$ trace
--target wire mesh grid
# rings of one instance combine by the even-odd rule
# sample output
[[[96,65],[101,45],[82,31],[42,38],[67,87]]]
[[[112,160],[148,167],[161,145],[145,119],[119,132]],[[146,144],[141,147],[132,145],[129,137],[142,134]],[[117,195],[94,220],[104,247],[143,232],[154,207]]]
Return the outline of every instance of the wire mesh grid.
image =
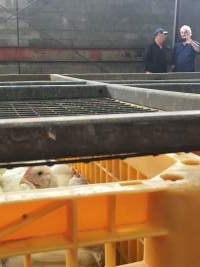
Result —
[[[156,111],[150,108],[140,106],[130,103],[124,102],[117,100],[109,98],[81,98],[79,99],[67,99],[51,100],[29,101],[5,101],[0,102],[0,119],[17,118],[45,117],[67,116],[82,115],[88,115],[111,114],[137,113],[146,112],[151,112]]]

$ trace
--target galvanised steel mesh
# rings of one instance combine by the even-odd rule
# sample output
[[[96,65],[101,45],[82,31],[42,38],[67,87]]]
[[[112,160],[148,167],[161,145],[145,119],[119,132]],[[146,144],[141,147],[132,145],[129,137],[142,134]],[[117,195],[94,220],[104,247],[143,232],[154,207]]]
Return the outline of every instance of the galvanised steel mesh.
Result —
[[[133,113],[152,112],[156,111],[156,110],[126,102],[124,102],[110,98],[78,98],[74,99],[61,99],[55,100],[25,101],[0,101],[0,119],[19,118],[45,117],[68,116],[92,115],[109,114],[118,114]]]

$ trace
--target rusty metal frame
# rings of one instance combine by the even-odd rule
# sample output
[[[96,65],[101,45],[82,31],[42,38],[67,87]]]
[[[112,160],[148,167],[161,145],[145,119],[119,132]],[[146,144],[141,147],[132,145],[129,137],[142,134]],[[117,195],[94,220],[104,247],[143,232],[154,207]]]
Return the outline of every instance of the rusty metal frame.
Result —
[[[75,157],[107,155],[118,155],[123,154],[124,157],[134,153],[134,155],[154,154],[171,152],[200,150],[200,111],[183,111],[179,112],[165,112],[138,114],[85,116],[73,117],[41,118],[28,119],[0,120],[0,162],[26,161],[33,160],[62,158],[69,157]]]

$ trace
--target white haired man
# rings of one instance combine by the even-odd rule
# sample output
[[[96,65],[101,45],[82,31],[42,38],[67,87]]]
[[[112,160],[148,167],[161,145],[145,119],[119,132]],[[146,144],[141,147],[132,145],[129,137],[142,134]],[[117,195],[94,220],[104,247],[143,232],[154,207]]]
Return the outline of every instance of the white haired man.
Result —
[[[186,25],[183,25],[180,29],[181,42],[177,42],[174,47],[173,54],[173,70],[176,72],[194,72],[195,70],[195,59],[196,53],[200,53],[200,44],[192,39],[192,31],[190,27]]]

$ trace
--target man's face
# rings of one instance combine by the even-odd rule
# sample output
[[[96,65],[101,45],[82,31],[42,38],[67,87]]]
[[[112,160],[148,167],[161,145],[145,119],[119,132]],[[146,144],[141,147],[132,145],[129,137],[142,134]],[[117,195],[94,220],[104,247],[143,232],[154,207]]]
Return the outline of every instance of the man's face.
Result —
[[[158,33],[157,38],[158,36],[159,41],[162,43],[164,43],[167,36],[167,34],[162,33]]]
[[[180,31],[180,35],[183,40],[186,40],[189,36],[189,34],[187,30],[181,29]]]

